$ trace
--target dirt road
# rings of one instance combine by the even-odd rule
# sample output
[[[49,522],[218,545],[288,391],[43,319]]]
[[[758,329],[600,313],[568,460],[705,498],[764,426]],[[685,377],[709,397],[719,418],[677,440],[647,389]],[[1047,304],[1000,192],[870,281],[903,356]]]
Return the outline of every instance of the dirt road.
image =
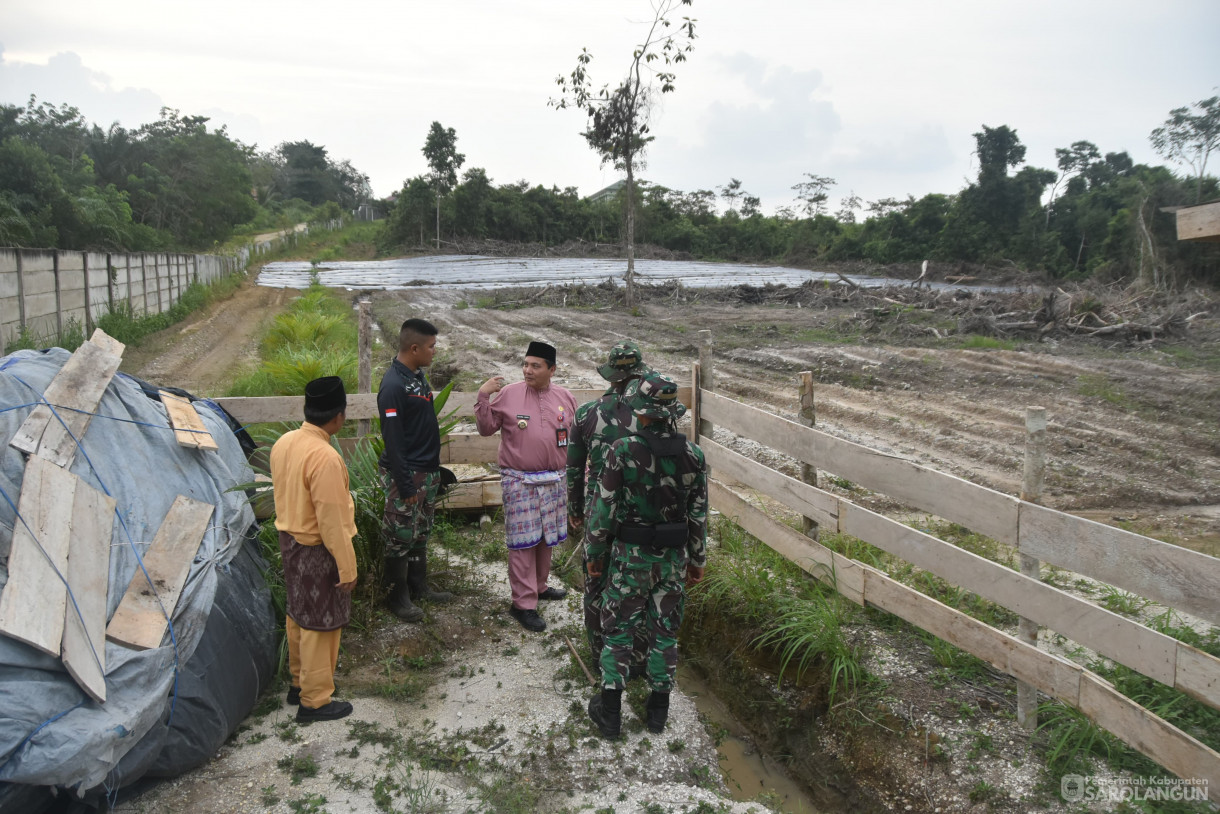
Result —
[[[159,385],[179,387],[201,396],[219,396],[241,371],[259,362],[258,345],[264,326],[277,315],[296,291],[262,288],[248,281],[231,298],[215,303],[184,321],[146,339],[139,347],[130,348],[124,353],[121,370]]]

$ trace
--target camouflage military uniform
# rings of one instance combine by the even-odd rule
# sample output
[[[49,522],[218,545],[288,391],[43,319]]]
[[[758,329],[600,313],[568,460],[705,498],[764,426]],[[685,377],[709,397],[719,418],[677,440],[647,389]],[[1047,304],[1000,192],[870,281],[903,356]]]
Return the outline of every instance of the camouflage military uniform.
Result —
[[[702,568],[706,561],[707,474],[703,452],[663,423],[641,428],[640,434],[618,440],[610,448],[590,510],[585,545],[588,560],[607,562],[600,620],[605,642],[600,661],[604,689],[621,689],[625,686],[635,630],[645,630],[649,640],[646,677],[654,692],[669,693],[677,663],[677,637],[683,616],[685,579],[688,565]],[[655,542],[636,542],[653,535]]]
[[[383,519],[383,529],[386,560],[405,558],[410,562],[425,558],[427,540],[433,525],[435,506],[440,480],[440,472],[414,472],[416,491],[422,497],[412,504],[403,503],[393,476],[386,469],[379,469],[379,476],[386,495]]]
[[[595,490],[610,446],[619,439],[636,433],[639,425],[628,403],[638,389],[640,377],[652,371],[643,361],[641,351],[634,342],[618,342],[608,354],[608,363],[599,367],[599,373],[612,384],[599,399],[580,405],[575,415],[573,430],[568,449],[566,470],[569,516],[575,526],[587,521]],[[596,663],[604,646],[600,628],[600,599],[605,579],[589,577],[586,563],[583,602],[586,633]],[[646,648],[646,641],[641,634],[637,640],[632,664],[641,665]],[[597,568],[604,574],[606,569],[604,560]]]

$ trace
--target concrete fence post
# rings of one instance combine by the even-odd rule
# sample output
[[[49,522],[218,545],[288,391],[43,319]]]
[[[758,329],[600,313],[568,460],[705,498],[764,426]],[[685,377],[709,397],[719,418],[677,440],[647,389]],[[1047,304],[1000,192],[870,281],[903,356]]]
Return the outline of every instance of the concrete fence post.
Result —
[[[14,253],[16,260],[18,309],[20,330],[25,331],[27,324],[23,262],[23,254],[21,249],[16,249]]]
[[[57,341],[63,334],[62,288],[60,274],[60,255],[57,250],[52,253],[53,259],[53,269],[55,292],[56,326],[56,337]]]
[[[800,372],[799,413],[800,423],[812,428],[816,423],[816,416],[813,373],[809,371]],[[803,482],[816,487],[818,486],[817,468],[814,462],[802,461],[800,477]],[[818,523],[812,518],[803,516],[802,521],[803,532],[809,537],[816,540],[819,532]]]
[[[371,336],[372,332],[371,327],[370,301],[366,298],[361,298],[358,304],[358,389],[360,393],[371,393]],[[368,419],[358,419],[357,438],[367,436],[370,432],[372,422]]]
[[[1026,428],[1027,432],[1022,487],[1019,499],[1036,504],[1040,499],[1044,480],[1047,439],[1046,409],[1042,407],[1026,407]],[[1020,725],[1031,732],[1037,728],[1037,691],[1035,687],[1019,680],[1017,686],[1017,718]],[[1019,620],[1018,639],[1037,648],[1038,641],[1038,624],[1032,620],[1022,617]],[[1035,579],[1040,579],[1040,561],[1036,558],[1019,552],[1020,570],[1022,574]]]
[[[700,380],[700,390],[714,391],[714,374],[712,354],[713,343],[711,330],[699,330],[700,341],[699,358]],[[702,418],[702,409],[700,409],[700,424],[697,434],[714,440],[714,427],[712,423]]]

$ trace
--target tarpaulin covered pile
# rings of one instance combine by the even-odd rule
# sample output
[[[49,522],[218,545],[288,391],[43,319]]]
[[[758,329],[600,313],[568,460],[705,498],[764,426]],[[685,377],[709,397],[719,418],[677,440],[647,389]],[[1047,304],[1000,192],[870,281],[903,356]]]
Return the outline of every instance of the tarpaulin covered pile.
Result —
[[[244,492],[228,490],[255,478],[224,411],[204,399],[193,403],[219,448],[213,451],[179,446],[161,401],[152,398],[138,380],[118,373],[108,385],[67,470],[89,486],[116,499],[115,518],[110,546],[106,615],[110,620],[176,497],[184,496],[216,507],[192,561],[181,595],[172,607],[163,644],[140,650],[107,641],[105,645],[105,702],[94,702],[65,670],[62,660],[7,636],[0,636],[0,812],[18,784],[61,789],[96,798],[146,776],[172,776],[207,760],[247,714],[273,673],[275,621],[257,547],[255,520]],[[0,359],[0,595],[8,585],[9,550],[16,525],[27,456],[8,444],[71,355],[65,350],[21,351]]]

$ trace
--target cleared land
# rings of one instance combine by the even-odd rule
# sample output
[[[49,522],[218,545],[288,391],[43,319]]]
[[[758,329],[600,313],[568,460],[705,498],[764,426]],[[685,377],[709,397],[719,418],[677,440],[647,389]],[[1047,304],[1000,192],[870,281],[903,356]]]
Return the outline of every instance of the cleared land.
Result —
[[[430,318],[443,332],[432,378],[471,391],[490,375],[518,376],[520,353],[529,339],[546,339],[560,349],[559,383],[572,387],[599,387],[595,367],[618,338],[638,340],[652,366],[687,381],[705,329],[712,332],[717,390],[788,417],[796,416],[798,372],[815,373],[818,426],[828,431],[1012,494],[1021,485],[1025,406],[1046,406],[1050,422],[1046,504],[1220,556],[1220,306],[1208,296],[1132,301],[1122,292],[1073,293],[1065,320],[1084,302],[1109,322],[1121,311],[1135,322],[1177,325],[1162,339],[1049,331],[1040,340],[994,327],[1011,313],[1036,309],[1045,292],[936,295],[821,287],[800,293],[751,289],[716,292],[672,288],[647,290],[635,310],[613,304],[609,289],[560,289],[465,293],[423,288],[372,294],[374,317],[387,334],[409,315]],[[281,810],[307,793],[327,796],[332,810],[376,810],[374,784],[396,757],[451,756],[473,744],[479,761],[537,768],[538,810],[662,805],[664,811],[698,810],[698,768],[715,760],[690,703],[675,706],[675,732],[647,744],[638,730],[618,749],[609,751],[583,725],[584,678],[569,668],[561,635],[580,636],[573,600],[547,612],[553,626],[544,639],[523,636],[503,611],[508,599],[498,566],[472,571],[456,563],[460,607],[433,611],[425,628],[396,624],[348,635],[340,682],[357,701],[357,719],[382,722],[410,743],[355,725],[295,731],[276,702],[209,765],[127,804],[119,810]],[[821,774],[820,810],[974,811],[979,788],[994,811],[1066,810],[1056,797],[1020,800],[1036,784],[1036,758],[1011,717],[1012,698],[993,680],[937,685],[937,663],[918,639],[897,640],[885,631],[861,630],[870,672],[886,678],[894,712],[876,723],[907,736],[845,746],[828,737],[817,754],[788,753]],[[233,361],[256,358],[258,332],[234,329],[267,318],[276,304],[263,289],[248,287],[189,325],[169,330],[158,352],[124,368],[157,382],[217,395],[238,370]],[[447,791],[451,810],[505,810],[521,787],[479,788],[453,772],[432,775],[399,770],[400,786],[435,802]],[[795,460],[718,431],[715,439],[790,474],[798,474]],[[202,344],[213,326],[230,362],[191,369],[199,350],[175,357],[175,346]],[[587,768],[601,759],[628,775],[626,800],[604,795],[610,779]],[[852,494],[872,508],[902,516],[908,511],[880,496]],[[290,786],[293,766],[313,761],[321,775]],[[442,667],[431,661],[438,639],[453,649]],[[527,699],[511,711],[499,705],[505,696]],[[474,544],[496,547],[497,527]],[[928,764],[929,747],[951,756]],[[773,722],[743,721],[757,733]],[[371,760],[347,760],[359,746]],[[852,487],[824,478],[829,489]]]

